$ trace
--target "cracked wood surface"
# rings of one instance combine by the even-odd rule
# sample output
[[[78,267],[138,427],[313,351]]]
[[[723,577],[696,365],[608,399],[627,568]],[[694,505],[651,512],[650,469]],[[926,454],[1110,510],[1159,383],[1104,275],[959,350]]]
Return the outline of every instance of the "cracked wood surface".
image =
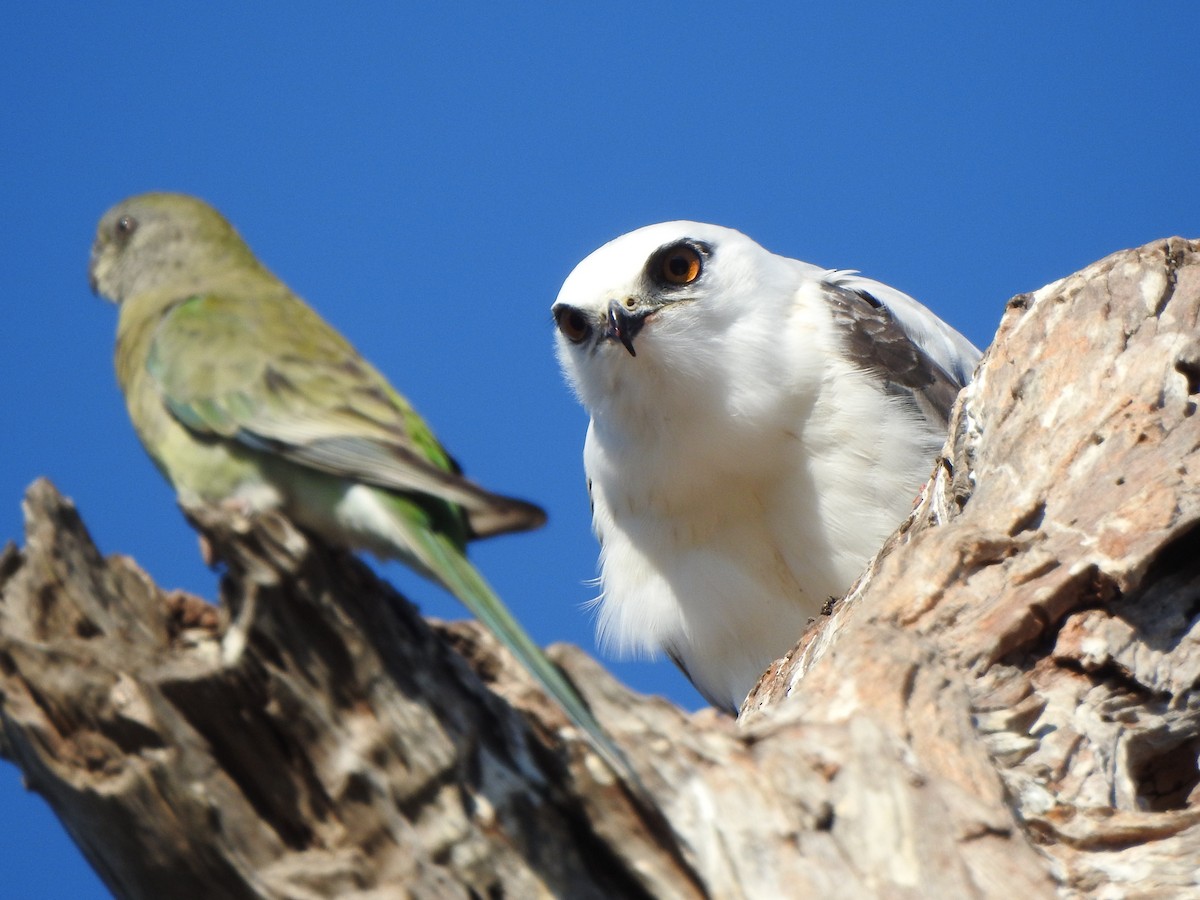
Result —
[[[661,699],[632,694],[576,649],[559,648],[555,656],[626,752],[658,808],[648,809],[614,777],[509,657],[475,623],[429,623],[353,557],[312,543],[278,516],[236,521],[208,509],[190,513],[226,567],[219,610],[196,597],[161,591],[129,558],[99,556],[72,506],[42,481],[26,495],[27,542],[0,555],[0,750],[48,800],[111,890],[127,897],[699,897],[920,897],[1183,896],[1200,892],[1200,724],[1194,687],[1200,674],[1200,416],[1200,245],[1174,238],[1117,254],[1009,304],[996,341],[957,404],[946,453],[912,515],[852,592],[764,676],[737,723],[709,710],[688,716]]]

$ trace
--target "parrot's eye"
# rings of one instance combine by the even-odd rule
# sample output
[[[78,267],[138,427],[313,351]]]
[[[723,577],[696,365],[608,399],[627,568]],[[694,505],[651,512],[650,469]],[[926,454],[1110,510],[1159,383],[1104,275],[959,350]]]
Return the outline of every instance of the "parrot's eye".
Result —
[[[115,231],[118,237],[127,238],[138,228],[138,223],[136,219],[130,215],[125,215],[118,220],[115,227]]]
[[[694,283],[701,273],[703,259],[697,248],[688,243],[682,243],[666,249],[659,254],[652,268],[652,273],[656,279],[662,283],[679,286]]]
[[[561,306],[554,311],[555,321],[560,332],[572,343],[579,343],[588,338],[592,331],[592,327],[580,311],[570,306]]]

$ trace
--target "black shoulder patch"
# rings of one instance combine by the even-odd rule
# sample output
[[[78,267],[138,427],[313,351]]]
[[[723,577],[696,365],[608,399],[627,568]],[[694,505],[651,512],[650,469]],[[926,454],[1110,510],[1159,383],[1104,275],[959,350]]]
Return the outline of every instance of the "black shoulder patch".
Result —
[[[935,416],[945,425],[955,398],[963,385],[948,373],[910,338],[885,304],[867,291],[850,289],[825,282],[826,295],[849,357],[856,366],[880,379],[888,393],[910,395],[925,415]]]

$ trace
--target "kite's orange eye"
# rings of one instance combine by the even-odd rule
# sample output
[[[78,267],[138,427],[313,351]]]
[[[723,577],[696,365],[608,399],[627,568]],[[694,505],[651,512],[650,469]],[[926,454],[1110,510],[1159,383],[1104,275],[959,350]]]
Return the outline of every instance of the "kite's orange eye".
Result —
[[[657,268],[657,274],[661,281],[674,285],[684,285],[691,284],[699,277],[702,267],[702,256],[691,244],[680,244],[666,250],[660,255]]]
[[[562,306],[554,310],[555,321],[560,332],[572,343],[579,343],[588,338],[592,331],[592,327],[580,311],[570,306]]]

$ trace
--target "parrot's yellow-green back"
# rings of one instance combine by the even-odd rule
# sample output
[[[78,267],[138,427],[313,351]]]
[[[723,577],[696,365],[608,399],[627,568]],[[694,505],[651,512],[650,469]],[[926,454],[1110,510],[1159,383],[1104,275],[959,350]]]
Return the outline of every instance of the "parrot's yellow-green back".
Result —
[[[108,210],[99,223],[88,272],[93,290],[120,306],[115,357],[118,378],[136,433],[183,503],[230,504],[245,512],[276,509],[328,542],[402,561],[450,590],[502,641],[588,735],[593,747],[623,774],[628,765],[570,685],[523,630],[464,555],[467,539],[541,526],[545,513],[530,503],[494,494],[467,480],[416,412],[340,334],[262,265],[230,224],[206,202],[182,194],[152,193],[131,197]]]

